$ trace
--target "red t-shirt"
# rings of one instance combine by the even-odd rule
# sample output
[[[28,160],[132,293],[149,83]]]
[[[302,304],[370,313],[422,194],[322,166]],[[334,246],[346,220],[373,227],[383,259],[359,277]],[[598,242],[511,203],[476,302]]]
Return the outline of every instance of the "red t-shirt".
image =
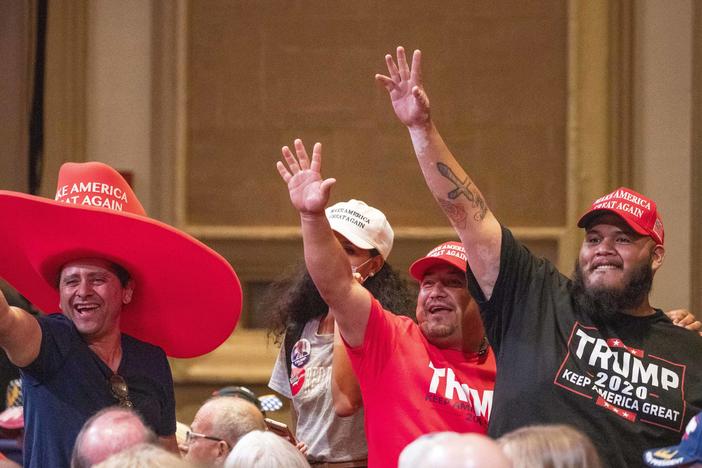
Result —
[[[417,325],[409,318],[395,315],[383,309],[377,300],[373,299],[363,344],[355,349],[346,346],[362,392],[365,414],[365,425],[369,452],[368,459],[370,467],[396,467],[399,455],[403,448],[422,434],[441,431],[470,432],[486,434],[492,400],[496,371],[494,355],[491,349],[484,355],[441,349],[428,342]]]

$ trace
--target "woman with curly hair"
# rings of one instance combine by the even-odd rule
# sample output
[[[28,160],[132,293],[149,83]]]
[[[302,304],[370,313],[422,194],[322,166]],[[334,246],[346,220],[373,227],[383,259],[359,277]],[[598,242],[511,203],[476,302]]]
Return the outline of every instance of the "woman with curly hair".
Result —
[[[300,263],[294,272],[271,286],[261,307],[273,316],[272,332],[276,337],[276,342],[283,343],[269,383],[270,388],[291,399],[297,439],[305,443],[307,457],[311,464],[345,462],[346,467],[366,466],[367,452],[359,390],[338,333],[335,340],[335,321],[305,268],[304,263]],[[335,234],[348,256],[356,278],[388,309],[400,314],[413,316],[416,295],[411,292],[408,285],[386,261],[392,248],[394,233],[383,213],[361,201],[349,200],[327,208],[326,215]],[[335,373],[332,378],[332,361]]]

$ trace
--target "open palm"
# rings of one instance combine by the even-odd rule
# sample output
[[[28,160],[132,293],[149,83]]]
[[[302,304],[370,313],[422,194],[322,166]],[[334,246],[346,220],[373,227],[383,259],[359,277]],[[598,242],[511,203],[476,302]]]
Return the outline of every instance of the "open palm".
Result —
[[[421,72],[421,52],[416,49],[413,55],[412,67],[410,69],[405,56],[405,50],[401,47],[397,47],[397,65],[390,54],[385,56],[388,70],[390,76],[378,74],[375,77],[388,91],[396,115],[403,124],[410,127],[416,125],[424,125],[429,119],[429,101],[422,87]]]
[[[277,162],[277,169],[283,179],[287,184],[291,201],[294,207],[301,213],[316,213],[323,212],[328,202],[331,186],[335,183],[335,179],[329,179],[323,180],[321,176],[321,143],[315,143],[311,161],[301,140],[297,139],[294,143],[296,155],[286,146],[282,148],[282,153],[285,163],[281,161]]]

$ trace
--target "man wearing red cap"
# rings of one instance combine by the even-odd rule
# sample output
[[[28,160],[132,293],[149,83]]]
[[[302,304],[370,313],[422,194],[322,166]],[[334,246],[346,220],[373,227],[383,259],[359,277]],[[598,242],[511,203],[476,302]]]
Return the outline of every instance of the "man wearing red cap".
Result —
[[[278,162],[279,173],[288,186],[292,204],[300,212],[306,265],[315,285],[335,318],[360,385],[365,412],[365,425],[368,443],[368,466],[395,467],[401,450],[422,434],[439,431],[472,432],[485,433],[490,415],[495,369],[494,356],[487,342],[477,307],[466,289],[466,256],[462,245],[454,241],[441,244],[411,266],[410,273],[420,284],[416,310],[418,325],[406,317],[397,316],[383,309],[377,300],[355,279],[348,259],[332,230],[325,212],[333,179],[321,180],[321,144],[315,144],[311,162],[301,141],[295,140],[296,157],[287,146],[283,148],[284,163]]]
[[[375,75],[388,91],[397,117],[407,126],[427,185],[453,225],[466,248],[469,266],[468,287],[479,305],[488,338],[497,356],[498,372],[489,432],[494,438],[522,426],[540,423],[567,423],[581,429],[595,442],[604,463],[613,466],[640,466],[643,449],[674,443],[681,435],[687,421],[702,409],[702,340],[697,333],[674,325],[665,314],[648,303],[653,276],[664,258],[664,229],[654,201],[623,187],[597,200],[577,224],[586,230],[573,281],[564,276],[549,262],[531,255],[493,215],[483,197],[446,146],[430,118],[430,104],[421,82],[421,52],[415,51],[410,68],[403,48],[397,47],[397,64],[389,54],[385,57],[390,76]]]
[[[0,293],[0,346],[21,370],[24,405],[25,439],[24,464],[29,467],[68,467],[74,441],[84,422],[102,408],[117,405],[135,409],[167,446],[175,451],[175,404],[172,379],[166,355],[188,358],[211,351],[229,336],[236,323],[241,305],[241,289],[233,269],[222,257],[186,234],[148,217],[134,193],[118,172],[104,163],[65,163],[60,170],[55,200],[14,192],[0,191],[0,217],[12,223],[0,231],[0,275],[47,315],[35,317],[18,307],[11,307]]]

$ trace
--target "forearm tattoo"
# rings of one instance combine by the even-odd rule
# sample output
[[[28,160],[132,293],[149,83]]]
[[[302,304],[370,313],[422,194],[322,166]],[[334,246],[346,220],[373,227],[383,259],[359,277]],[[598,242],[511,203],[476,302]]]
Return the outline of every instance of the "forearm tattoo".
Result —
[[[452,224],[457,228],[461,229],[465,229],[467,224],[467,214],[464,209],[463,206],[457,203],[453,203],[447,200],[441,199],[437,199],[439,204],[449,219]]]
[[[440,174],[454,184],[455,188],[447,193],[449,200],[454,200],[461,196],[465,196],[468,201],[473,205],[477,210],[473,216],[474,221],[482,221],[485,217],[487,213],[487,207],[485,202],[476,188],[470,189],[472,183],[466,175],[465,181],[461,181],[451,169],[446,165],[439,162],[437,168]],[[454,206],[454,209],[447,209],[447,205],[454,205],[447,200],[439,200],[442,207],[452,220],[450,213],[453,213],[458,206]],[[459,227],[465,227],[465,217],[463,221],[464,226],[456,226]]]

